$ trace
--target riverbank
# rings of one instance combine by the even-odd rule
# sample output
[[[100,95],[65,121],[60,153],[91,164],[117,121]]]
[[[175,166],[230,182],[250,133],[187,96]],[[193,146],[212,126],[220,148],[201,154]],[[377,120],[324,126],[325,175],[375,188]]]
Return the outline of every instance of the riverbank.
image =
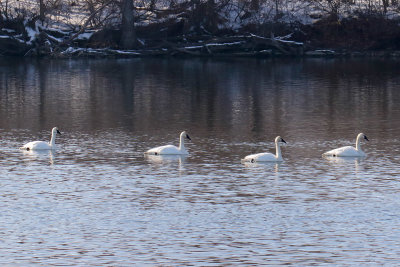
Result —
[[[304,53],[296,54],[285,54],[273,50],[254,52],[235,52],[213,53],[202,52],[196,53],[190,53],[177,50],[170,50],[166,49],[162,50],[130,50],[126,51],[122,50],[106,49],[80,48],[71,48],[57,55],[51,55],[51,57],[56,58],[83,57],[99,58],[104,57],[126,58],[135,57],[152,57],[157,56],[161,57],[165,56],[174,57],[261,57],[320,57],[338,57],[336,58],[345,57],[356,58],[360,57],[383,58],[400,58],[400,51],[393,51],[389,50],[383,51],[366,51],[362,52],[358,51],[346,51],[324,50],[319,49],[315,50],[305,51]]]
[[[0,31],[0,54],[4,56],[39,57],[63,58],[68,57],[131,57],[164,56],[223,57],[229,56],[236,57],[400,57],[400,28],[395,20],[381,20],[374,23],[380,22],[383,26],[379,32],[367,19],[346,19],[334,22],[328,19],[321,20],[311,25],[296,25],[296,27],[282,24],[268,24],[268,31],[262,30],[260,25],[238,31],[219,30],[213,34],[205,30],[197,31],[187,31],[183,29],[178,29],[179,23],[169,23],[150,25],[136,28],[137,34],[135,49],[127,50],[121,49],[119,42],[121,34],[120,29],[111,29],[68,31],[45,27],[38,20],[32,21],[3,21]]]

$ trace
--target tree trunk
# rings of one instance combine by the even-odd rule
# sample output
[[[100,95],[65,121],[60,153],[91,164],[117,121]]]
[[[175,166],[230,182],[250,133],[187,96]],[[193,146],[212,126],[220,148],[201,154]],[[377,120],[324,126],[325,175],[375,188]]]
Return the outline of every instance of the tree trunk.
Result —
[[[387,13],[387,9],[389,5],[389,0],[382,0],[382,2],[384,10],[383,12],[385,16]]]
[[[42,23],[43,24],[45,17],[45,9],[44,0],[40,0],[39,3],[39,14],[40,12],[39,16],[40,20]]]
[[[121,47],[124,49],[131,49],[135,48],[136,42],[136,34],[134,26],[133,4],[133,0],[123,0],[122,3],[122,16],[121,43]]]

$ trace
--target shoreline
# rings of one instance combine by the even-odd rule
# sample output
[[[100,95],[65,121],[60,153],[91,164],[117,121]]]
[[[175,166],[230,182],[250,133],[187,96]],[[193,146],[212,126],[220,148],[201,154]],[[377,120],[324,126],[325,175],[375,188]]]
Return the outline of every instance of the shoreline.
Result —
[[[246,52],[224,53],[201,53],[197,54],[179,53],[167,50],[158,51],[140,50],[123,50],[105,49],[81,48],[77,51],[72,53],[64,53],[48,55],[34,56],[33,57],[58,59],[67,58],[135,58],[158,57],[169,58],[167,57],[176,58],[400,58],[400,50],[388,50],[366,51],[361,52],[356,50],[354,51],[336,51],[333,49],[319,49],[306,51],[300,54],[284,54],[277,52]]]

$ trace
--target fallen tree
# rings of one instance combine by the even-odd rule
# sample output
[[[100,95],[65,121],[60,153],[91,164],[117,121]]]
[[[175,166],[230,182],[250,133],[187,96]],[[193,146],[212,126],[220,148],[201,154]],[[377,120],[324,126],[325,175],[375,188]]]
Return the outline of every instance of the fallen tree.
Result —
[[[344,55],[356,50],[361,56],[368,51],[375,51],[371,54],[389,55],[398,53],[390,51],[400,50],[400,33],[399,20],[393,19],[387,19],[381,16],[360,16],[356,18],[347,18],[340,21],[332,17],[322,18],[311,24],[304,25],[299,23],[291,25],[275,21],[261,24],[249,24],[235,30],[224,28],[216,27],[217,23],[210,20],[205,25],[198,14],[201,10],[214,7],[201,2],[195,10],[189,8],[187,2],[163,10],[151,9],[145,7],[135,9],[145,14],[140,19],[148,23],[137,23],[135,28],[137,40],[133,49],[126,50],[122,44],[122,28],[120,24],[104,24],[100,18],[102,13],[109,13],[109,8],[115,8],[116,0],[104,0],[96,5],[87,16],[84,16],[78,26],[66,29],[52,26],[43,22],[40,16],[34,16],[30,19],[24,18],[7,18],[0,14],[0,54],[15,56],[38,56],[61,57],[83,56],[98,57],[179,56],[277,56],[327,56]],[[375,53],[379,50],[384,53]]]
[[[92,47],[93,39],[91,39],[94,32],[81,30],[77,32],[56,30],[43,27],[39,21],[31,21],[29,22],[21,22],[24,26],[18,28],[23,30],[20,33],[16,30],[3,28],[0,33],[0,50],[3,55],[38,56],[64,57],[69,56],[139,56],[172,55],[212,56],[231,55],[253,56],[262,55],[301,55],[303,52],[303,43],[288,40],[292,35],[288,35],[283,37],[264,37],[253,34],[241,35],[228,35],[222,36],[204,35],[193,38],[183,35],[165,39],[141,38],[141,48],[136,50],[122,50],[117,47]]]

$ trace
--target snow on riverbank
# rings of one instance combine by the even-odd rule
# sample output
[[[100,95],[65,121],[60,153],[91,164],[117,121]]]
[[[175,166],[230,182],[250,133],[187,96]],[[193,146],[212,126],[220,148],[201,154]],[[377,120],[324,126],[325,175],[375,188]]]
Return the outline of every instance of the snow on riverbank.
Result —
[[[330,0],[307,0],[303,1],[293,0],[271,0],[249,1],[236,0],[226,1],[218,0],[214,1],[204,0],[196,1],[182,0],[174,1],[174,6],[170,5],[172,0],[135,2],[135,14],[139,51],[119,51],[120,41],[121,11],[117,1],[82,1],[68,0],[52,2],[45,1],[46,9],[44,22],[39,20],[39,5],[37,0],[10,0],[0,2],[2,20],[0,26],[0,53],[7,54],[3,49],[11,50],[17,47],[21,54],[42,55],[57,53],[61,55],[121,55],[132,56],[154,54],[165,54],[174,55],[184,53],[196,55],[216,55],[232,53],[238,55],[304,55],[303,49],[314,50],[309,54],[317,56],[338,54],[324,48],[338,47],[353,48],[355,43],[364,49],[374,48],[380,41],[372,29],[372,34],[363,31],[360,40],[347,41],[353,37],[352,32],[366,24],[370,28],[369,22],[349,21],[347,36],[341,39],[340,27],[347,21],[343,18],[358,18],[373,6],[375,14],[383,14],[381,1],[375,0],[364,2],[341,1],[335,8]],[[394,21],[382,30],[388,29],[381,42],[394,50],[399,47],[392,43],[396,38],[398,23]],[[400,4],[392,2],[385,10],[387,18],[397,18],[400,11]],[[316,21],[322,22],[319,29],[310,29]],[[375,16],[378,23],[387,19],[382,16]],[[274,36],[280,34],[284,36]]]
[[[335,2],[334,4],[331,0],[322,0],[316,1],[308,0],[304,1],[292,0],[271,0],[257,1],[258,5],[254,8],[246,2],[239,0],[234,0],[230,1],[214,1],[215,8],[219,8],[215,15],[220,29],[229,29],[236,30],[246,25],[261,24],[268,22],[274,22],[312,24],[321,17],[331,15],[336,12],[340,20],[347,17],[356,16],[363,13],[377,12],[377,14],[383,14],[384,8],[381,0]],[[90,9],[86,1],[66,0],[61,1],[56,1],[52,6],[51,1],[45,1],[47,11],[46,16],[47,18],[43,26],[64,30],[69,30],[78,27],[84,23],[93,11],[92,9],[99,8],[99,4],[94,4]],[[143,26],[153,23],[161,23],[168,20],[175,19],[178,21],[182,19],[187,19],[188,13],[193,12],[197,5],[188,5],[188,9],[183,12],[180,10],[175,13],[171,11],[170,1],[147,1],[139,2],[135,1],[135,13],[137,20],[135,24]],[[8,12],[9,18],[15,17],[19,14],[25,14],[26,17],[31,18],[39,13],[39,5],[37,0],[10,0],[0,2],[0,7],[2,7],[3,13]],[[121,21],[118,15],[119,11],[119,7],[114,3],[110,3],[98,14],[98,20],[102,21],[102,25],[118,25]],[[399,18],[400,3],[394,2],[386,7],[386,12],[385,16],[390,19]],[[179,0],[174,2],[175,6],[188,1]],[[200,4],[208,3],[207,0],[197,2]],[[160,16],[164,11],[166,15]],[[93,4],[97,1],[91,1]]]

